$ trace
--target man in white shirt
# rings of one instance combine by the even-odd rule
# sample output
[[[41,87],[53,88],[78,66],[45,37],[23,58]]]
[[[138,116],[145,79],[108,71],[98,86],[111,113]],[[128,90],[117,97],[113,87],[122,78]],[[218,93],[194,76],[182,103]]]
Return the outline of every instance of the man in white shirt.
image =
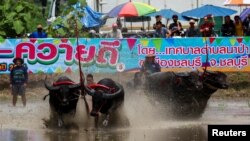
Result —
[[[109,38],[119,38],[119,39],[123,38],[122,34],[120,29],[118,29],[118,26],[115,22],[112,26],[112,31],[109,32],[106,37]]]

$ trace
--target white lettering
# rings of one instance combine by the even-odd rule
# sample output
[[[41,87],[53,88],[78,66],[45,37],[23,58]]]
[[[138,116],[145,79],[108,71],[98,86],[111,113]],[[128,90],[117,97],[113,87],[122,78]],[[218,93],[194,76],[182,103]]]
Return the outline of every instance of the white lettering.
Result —
[[[215,136],[216,133],[216,136],[220,136],[218,134],[218,129],[212,129],[212,136]]]
[[[234,131],[231,129],[228,131],[220,131],[217,129],[212,129],[212,136],[246,136],[246,131]]]
[[[246,136],[246,134],[247,136],[246,131],[242,131],[242,136]]]

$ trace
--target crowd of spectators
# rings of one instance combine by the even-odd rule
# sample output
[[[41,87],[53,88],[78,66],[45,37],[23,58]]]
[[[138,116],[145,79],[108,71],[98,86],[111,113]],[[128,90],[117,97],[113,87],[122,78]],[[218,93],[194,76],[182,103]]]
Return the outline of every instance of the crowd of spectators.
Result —
[[[192,19],[189,21],[189,25],[187,28],[183,28],[181,23],[178,19],[178,15],[173,15],[172,17],[172,21],[173,21],[169,26],[162,24],[161,17],[160,15],[156,16],[156,22],[153,27],[155,31],[154,33],[154,37],[209,37],[220,36],[224,37],[241,36],[249,36],[250,34],[250,13],[247,18],[243,21],[241,21],[241,19],[238,15],[234,16],[234,20],[232,20],[230,16],[225,16],[224,18],[224,22],[221,27],[219,33],[221,34],[216,33],[214,29],[216,23],[212,15],[205,16],[203,22],[199,24],[201,25],[196,25],[196,21]],[[161,25],[163,26],[158,26]]]

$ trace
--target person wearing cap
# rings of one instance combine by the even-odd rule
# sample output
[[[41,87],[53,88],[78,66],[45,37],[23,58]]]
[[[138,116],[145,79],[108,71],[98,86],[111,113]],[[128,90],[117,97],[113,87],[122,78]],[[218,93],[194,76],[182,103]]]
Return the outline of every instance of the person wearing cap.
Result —
[[[181,34],[183,30],[182,25],[178,20],[178,16],[177,15],[173,15],[172,17],[173,21],[174,22],[170,24],[169,29],[171,31],[171,35],[172,37],[175,36],[181,36]]]
[[[21,58],[16,58],[13,60],[14,66],[10,72],[10,86],[13,98],[12,102],[14,107],[15,106],[17,101],[18,95],[22,97],[23,106],[25,107],[26,106],[26,102],[25,89],[27,85],[28,79],[28,75],[27,68],[24,64],[24,60]]]
[[[115,38],[122,39],[123,37],[123,36],[120,29],[118,29],[118,26],[115,22],[112,26],[112,31],[109,32],[106,37],[109,38]]]
[[[30,38],[47,38],[47,35],[44,31],[43,33],[43,28],[41,24],[40,23],[37,27],[37,31],[33,32],[30,36]]]
[[[155,60],[155,55],[153,54],[148,54],[147,56],[146,54],[145,61],[143,63],[140,71],[145,74],[151,74],[156,72],[160,72],[161,71],[161,67],[160,66]]]
[[[189,22],[190,25],[188,29],[187,27],[186,33],[186,37],[199,37],[200,36],[200,32],[198,28],[196,27],[195,26],[195,22],[192,18]]]

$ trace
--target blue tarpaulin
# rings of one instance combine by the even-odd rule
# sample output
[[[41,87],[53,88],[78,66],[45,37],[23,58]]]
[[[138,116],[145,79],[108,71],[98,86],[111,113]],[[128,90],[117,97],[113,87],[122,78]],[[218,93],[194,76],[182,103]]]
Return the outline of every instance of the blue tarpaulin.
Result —
[[[78,3],[73,6],[73,7],[78,10],[76,11],[83,12],[84,16],[82,17],[80,21],[81,21],[84,26],[85,27],[89,28],[94,27],[99,27],[105,24],[105,21],[102,20],[102,18],[104,14],[97,12],[93,10],[88,6],[86,6],[82,8],[80,5],[80,3]]]
[[[81,21],[85,27],[89,28],[92,27],[98,27],[103,25],[104,23],[104,21],[102,19],[103,14],[92,10],[89,6],[86,6],[84,9],[84,14],[85,14],[83,18],[82,17]]]

